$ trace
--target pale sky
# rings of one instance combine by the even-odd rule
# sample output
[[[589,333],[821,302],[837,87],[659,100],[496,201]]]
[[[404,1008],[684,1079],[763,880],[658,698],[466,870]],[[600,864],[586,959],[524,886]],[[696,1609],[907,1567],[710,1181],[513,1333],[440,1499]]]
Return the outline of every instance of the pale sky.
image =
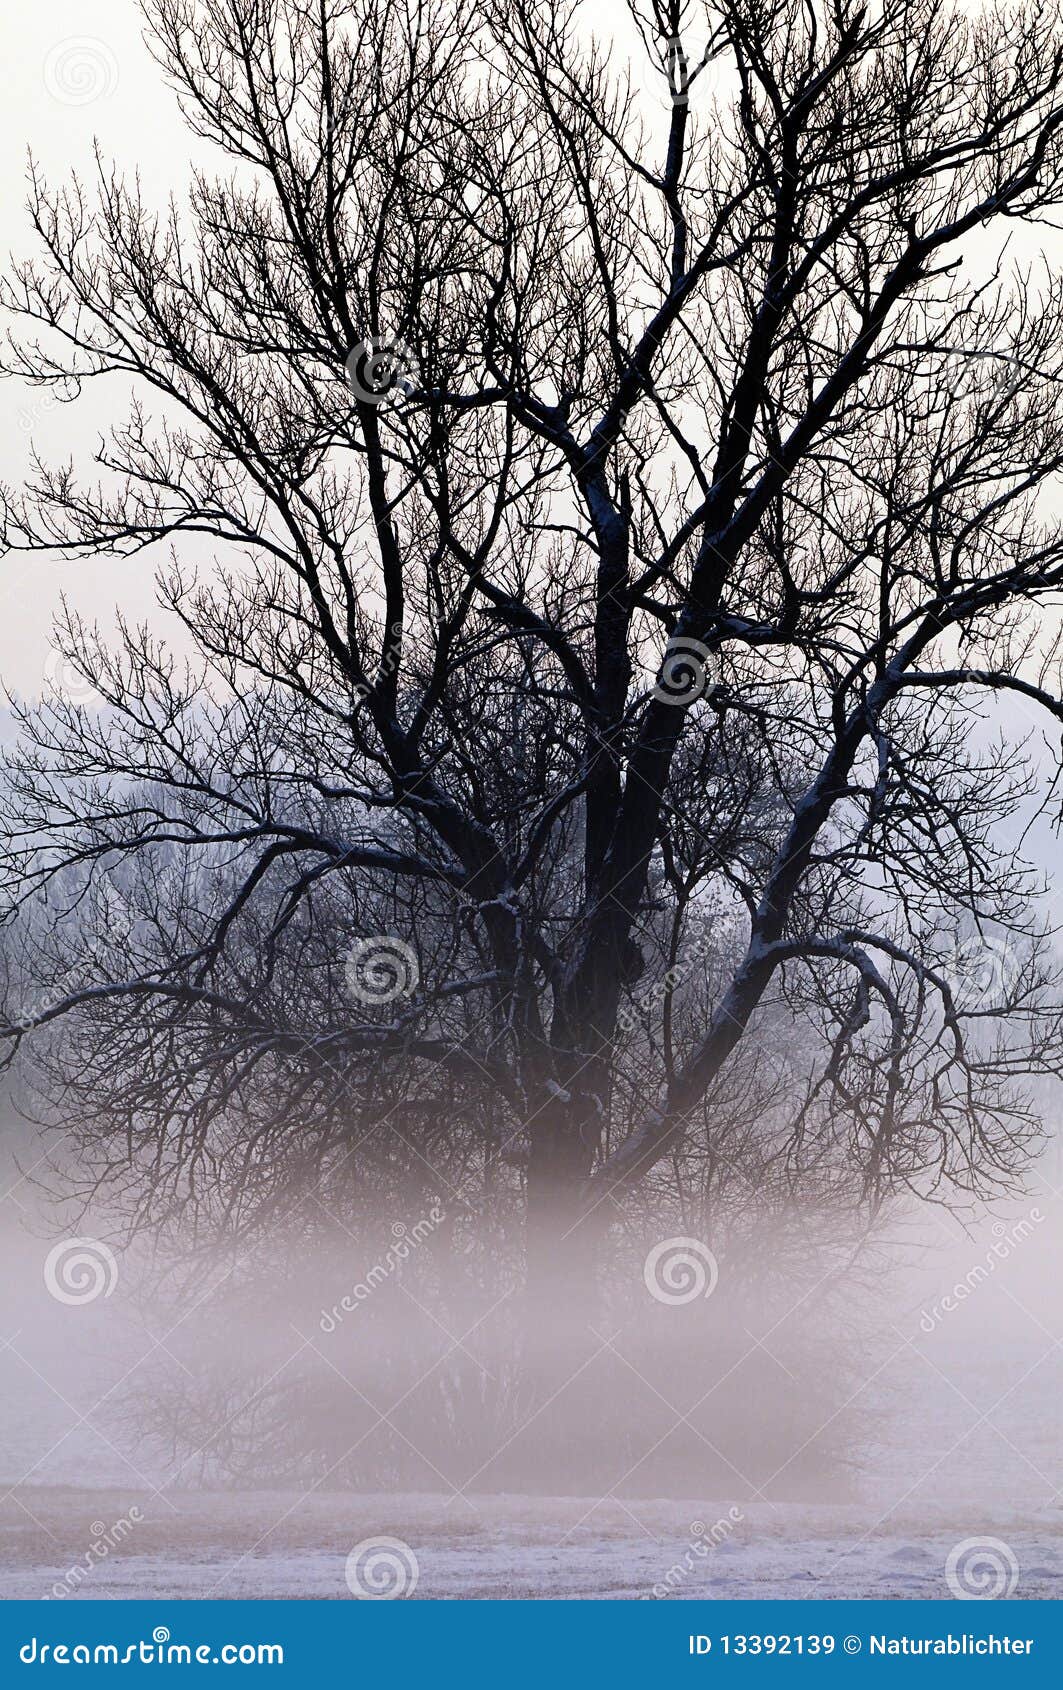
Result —
[[[35,252],[35,243],[25,210],[25,169],[30,148],[51,182],[60,183],[75,169],[92,181],[94,143],[128,175],[138,171],[147,200],[164,200],[170,188],[183,189],[196,145],[182,123],[175,99],[143,44],[137,0],[39,0],[34,6],[10,2],[0,13],[0,149],[3,191],[0,195],[0,263]],[[153,614],[155,557],[75,561],[0,557],[0,683],[24,696],[38,693],[46,670],[51,620],[63,592],[74,606],[107,626],[118,603],[129,621],[137,621]],[[95,384],[72,406],[60,407],[14,381],[0,381],[0,433],[4,442],[2,480],[18,485],[28,470],[31,441],[50,459],[72,457],[83,470],[88,469],[95,438],[108,419],[125,414],[127,394],[112,381]],[[613,33],[627,13],[620,0],[587,0],[584,16],[595,32]],[[1063,254],[1063,236],[1043,230],[1018,232],[1017,240],[1030,255],[1050,242]]]
[[[129,170],[139,169],[148,194],[163,194],[186,175],[191,146],[174,101],[143,46],[139,13],[133,0],[38,0],[38,4],[9,4],[0,10],[0,152],[3,191],[0,195],[0,260],[6,267],[9,253],[27,257],[34,249],[25,209],[26,152],[31,148],[50,179],[58,182],[76,168],[90,175],[94,139]],[[74,604],[104,619],[118,600],[135,621],[153,604],[152,567],[147,558],[73,563],[0,558],[0,679],[14,692],[37,693],[46,661],[50,620],[63,590]],[[23,480],[33,439],[47,455],[85,454],[107,408],[104,388],[64,411],[42,405],[43,395],[28,392],[20,382],[0,381],[0,429],[3,441],[3,480],[15,484]]]
[[[164,199],[170,189],[182,190],[196,145],[182,123],[176,101],[144,46],[137,0],[37,0],[36,4],[9,2],[0,11],[0,263],[34,253],[35,244],[25,211],[26,156],[31,149],[50,181],[58,183],[76,169],[89,179],[94,171],[94,142],[127,173],[139,172],[146,199]],[[117,602],[132,622],[153,614],[155,558],[144,557],[77,562],[0,558],[0,684],[22,696],[38,694],[48,658],[50,624],[62,592],[75,607],[108,625]],[[31,441],[49,458],[72,456],[84,469],[97,434],[109,416],[125,414],[126,398],[115,385],[99,384],[67,409],[48,404],[19,382],[0,380],[0,436],[4,445],[0,476],[6,484],[20,484],[29,466]],[[587,13],[595,22],[616,19],[616,0],[594,0]]]

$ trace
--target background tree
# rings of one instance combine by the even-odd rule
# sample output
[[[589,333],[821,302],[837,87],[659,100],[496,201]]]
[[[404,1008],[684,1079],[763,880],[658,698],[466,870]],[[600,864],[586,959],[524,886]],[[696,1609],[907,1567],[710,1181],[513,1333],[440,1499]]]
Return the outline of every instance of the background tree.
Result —
[[[144,1218],[215,1201],[235,1229],[265,1223],[306,1179],[416,1181],[454,1203],[486,1191],[527,1220],[530,1272],[549,1303],[601,1225],[667,1178],[705,1225],[737,1129],[759,1165],[883,1193],[973,1191],[1014,1177],[1037,1127],[1020,1076],[1058,1066],[1059,1014],[1034,872],[1001,830],[1041,801],[1027,749],[983,725],[1005,696],[1061,719],[1050,618],[1063,578],[1063,540],[1048,503],[1061,462],[1061,284],[1049,265],[1004,237],[1049,220],[1062,195],[1063,33],[1054,4],[969,13],[937,0],[635,4],[606,42],[581,4],[391,0],[150,0],[151,41],[195,134],[228,161],[163,214],[103,165],[94,192],[31,180],[31,216],[45,253],[7,281],[14,373],[67,396],[108,375],[133,388],[130,412],[98,448],[96,480],[38,461],[29,487],[4,496],[8,556],[174,550],[159,590],[193,654],[187,666],[153,633],[128,629],[117,646],[68,618],[62,647],[95,696],[28,709],[6,787],[8,900],[38,997],[8,1015],[11,1047],[39,1029],[93,1189],[131,1186]],[[761,1073],[769,1028],[793,1049],[789,1072]]]

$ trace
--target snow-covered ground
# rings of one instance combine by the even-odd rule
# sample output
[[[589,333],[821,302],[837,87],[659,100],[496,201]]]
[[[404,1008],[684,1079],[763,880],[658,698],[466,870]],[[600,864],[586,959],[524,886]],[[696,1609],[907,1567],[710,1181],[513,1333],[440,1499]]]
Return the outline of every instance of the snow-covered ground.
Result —
[[[84,1598],[209,1597],[350,1599],[344,1568],[353,1545],[381,1535],[402,1541],[417,1559],[417,1598],[823,1598],[856,1597],[949,1599],[945,1559],[975,1526],[1006,1543],[1019,1567],[1016,1598],[1039,1599],[1063,1596],[1063,1511],[999,1510],[976,1521],[965,1509],[929,1517],[923,1508],[895,1513],[884,1525],[864,1506],[806,1507],[670,1501],[626,1503],[474,1496],[467,1501],[423,1497],[294,1496],[277,1493],[215,1497],[186,1492],[153,1499],[130,1491],[93,1493],[44,1488],[23,1492],[0,1511],[0,1597],[35,1598],[64,1593]],[[68,1570],[135,1508],[143,1517],[82,1577],[70,1580]],[[707,1540],[734,1505],[742,1520],[712,1548]]]
[[[417,1598],[807,1598],[870,1597],[948,1599],[946,1561],[960,1543],[990,1538],[990,1567],[1016,1599],[1063,1597],[1063,1351],[1048,1337],[1017,1333],[985,1354],[962,1338],[923,1352],[900,1339],[887,1367],[870,1375],[859,1402],[868,1438],[846,1504],[771,1502],[738,1494],[674,1500],[619,1497],[571,1499],[487,1495],[353,1495],[318,1491],[225,1493],[154,1486],[102,1432],[65,1411],[49,1422],[42,1390],[36,1425],[23,1427],[22,1446],[47,1451],[35,1472],[0,1501],[0,1597],[248,1597],[349,1599],[344,1567],[352,1547],[368,1539],[395,1538],[418,1567]]]
[[[640,1496],[630,1482],[613,1496],[558,1499],[476,1494],[356,1495],[324,1491],[211,1492],[191,1489],[191,1471],[175,1476],[151,1465],[122,1414],[124,1395],[167,1346],[167,1329],[147,1329],[132,1309],[117,1321],[119,1296],[81,1308],[62,1307],[43,1289],[37,1240],[10,1246],[0,1272],[0,1598],[245,1597],[349,1599],[347,1556],[366,1539],[397,1539],[408,1569],[417,1564],[417,1598],[725,1598],[951,1597],[945,1565],[959,1545],[986,1539],[1002,1592],[1023,1600],[1063,1597],[1063,1206],[1058,1183],[1043,1188],[1021,1229],[991,1218],[887,1297],[878,1325],[838,1331],[836,1397],[846,1421],[846,1476],[828,1500],[782,1501],[773,1489],[696,1492],[683,1501]],[[791,1381],[781,1366],[775,1384],[782,1403]]]

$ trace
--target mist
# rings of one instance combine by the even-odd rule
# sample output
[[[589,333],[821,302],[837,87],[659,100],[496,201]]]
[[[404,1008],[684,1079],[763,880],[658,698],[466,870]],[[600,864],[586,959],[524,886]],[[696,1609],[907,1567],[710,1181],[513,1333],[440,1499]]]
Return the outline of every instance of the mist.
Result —
[[[266,1251],[166,1262],[109,1251],[103,1238],[56,1252],[54,1213],[9,1163],[5,1171],[2,1292],[3,1594],[58,1599],[171,1593],[344,1596],[351,1544],[385,1537],[410,1548],[420,1596],[535,1595],[633,1596],[948,1595],[945,1561],[957,1542],[990,1537],[1007,1545],[1026,1594],[1054,1595],[1059,1577],[1063,1296],[1056,1152],[1036,1170],[1023,1197],[958,1221],[912,1207],[878,1228],[847,1263],[821,1258],[786,1284],[728,1293],[726,1260],[715,1284],[690,1246],[631,1261],[633,1284],[612,1286],[589,1364],[544,1411],[519,1390],[518,1285],[469,1289],[466,1274],[447,1283],[431,1260],[447,1224],[436,1215],[383,1218],[370,1246],[319,1220],[312,1254],[278,1235]],[[388,1577],[409,1576],[410,1561],[379,1549]],[[20,1128],[23,1167],[42,1153],[37,1137]]]

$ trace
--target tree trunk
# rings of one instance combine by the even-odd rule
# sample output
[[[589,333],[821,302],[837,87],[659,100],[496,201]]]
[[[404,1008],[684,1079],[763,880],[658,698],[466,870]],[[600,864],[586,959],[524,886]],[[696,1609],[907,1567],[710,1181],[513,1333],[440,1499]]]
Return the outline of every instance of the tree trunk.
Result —
[[[567,1489],[577,1482],[583,1461],[588,1395],[593,1389],[593,1358],[601,1346],[596,1262],[603,1229],[600,1214],[587,1216],[585,1190],[592,1159],[572,1114],[559,1112],[557,1118],[542,1124],[533,1141],[528,1174],[525,1242],[526,1276],[522,1325],[522,1379],[526,1408],[525,1464],[528,1484],[539,1490]]]

